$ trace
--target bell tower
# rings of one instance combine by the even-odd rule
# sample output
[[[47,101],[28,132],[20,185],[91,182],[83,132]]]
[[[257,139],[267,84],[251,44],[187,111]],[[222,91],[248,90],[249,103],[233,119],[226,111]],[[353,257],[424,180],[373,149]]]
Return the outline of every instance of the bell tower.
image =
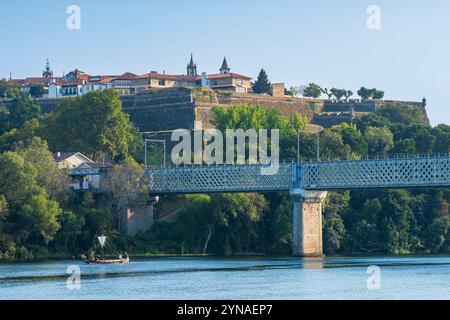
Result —
[[[220,74],[229,74],[231,70],[230,69],[227,62],[226,57],[224,57],[222,65],[220,69]]]
[[[193,56],[191,53],[191,58],[189,64],[187,66],[187,75],[190,76],[196,76],[198,75],[197,70],[197,65],[194,63]]]
[[[45,70],[43,72],[42,77],[45,78],[50,79],[48,78],[53,78],[53,70],[52,72],[50,65],[49,60],[47,57],[46,67],[45,65]]]

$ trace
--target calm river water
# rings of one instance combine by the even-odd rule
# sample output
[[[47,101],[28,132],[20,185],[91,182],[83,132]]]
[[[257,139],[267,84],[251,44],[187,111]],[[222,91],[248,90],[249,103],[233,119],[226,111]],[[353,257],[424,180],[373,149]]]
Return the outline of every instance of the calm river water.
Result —
[[[286,258],[196,258],[186,257],[133,260],[129,265],[118,265],[100,266],[86,265],[79,261],[64,261],[22,264],[0,264],[0,299],[180,299],[351,299],[450,299],[450,257],[428,257],[375,257],[306,259]],[[76,273],[80,270],[79,289],[75,282],[67,284],[68,275]],[[367,274],[369,266],[378,266],[380,273]],[[379,282],[381,289],[376,289]]]

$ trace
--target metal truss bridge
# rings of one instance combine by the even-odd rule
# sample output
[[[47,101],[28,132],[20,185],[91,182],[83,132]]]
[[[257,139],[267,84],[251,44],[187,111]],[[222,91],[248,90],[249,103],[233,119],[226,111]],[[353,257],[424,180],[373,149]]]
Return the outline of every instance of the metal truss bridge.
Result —
[[[259,192],[281,191],[295,189],[324,191],[337,190],[377,188],[449,187],[450,187],[450,156],[440,157],[347,161],[321,162],[279,164],[279,171],[273,171],[268,175],[262,174],[261,169],[269,167],[265,165],[235,165],[213,166],[192,166],[152,169],[145,169],[144,181],[149,193],[154,195],[173,194]]]

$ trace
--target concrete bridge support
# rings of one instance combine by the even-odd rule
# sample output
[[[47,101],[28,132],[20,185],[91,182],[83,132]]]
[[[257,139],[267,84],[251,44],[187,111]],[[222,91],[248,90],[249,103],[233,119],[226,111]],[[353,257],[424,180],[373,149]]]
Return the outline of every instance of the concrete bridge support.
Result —
[[[126,231],[128,235],[134,236],[137,234],[146,232],[152,225],[154,220],[154,206],[148,203],[141,202],[141,203],[137,202],[137,203],[130,204],[126,210]]]
[[[322,221],[323,203],[328,192],[320,191],[308,191],[297,189],[293,189],[291,193],[294,205],[293,224],[293,256],[312,257],[323,257]]]

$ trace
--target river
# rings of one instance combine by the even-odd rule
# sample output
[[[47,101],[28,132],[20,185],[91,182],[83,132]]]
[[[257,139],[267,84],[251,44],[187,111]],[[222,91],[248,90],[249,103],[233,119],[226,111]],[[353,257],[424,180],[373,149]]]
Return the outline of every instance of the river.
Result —
[[[236,258],[172,257],[141,259],[133,259],[129,265],[111,265],[105,266],[87,265],[79,261],[59,261],[21,264],[0,264],[0,299],[61,299],[68,300],[89,299],[207,299],[348,299],[450,299],[450,257],[438,257],[434,256],[420,257],[331,257],[320,259],[274,258],[256,257]],[[72,281],[67,281],[70,273]]]

